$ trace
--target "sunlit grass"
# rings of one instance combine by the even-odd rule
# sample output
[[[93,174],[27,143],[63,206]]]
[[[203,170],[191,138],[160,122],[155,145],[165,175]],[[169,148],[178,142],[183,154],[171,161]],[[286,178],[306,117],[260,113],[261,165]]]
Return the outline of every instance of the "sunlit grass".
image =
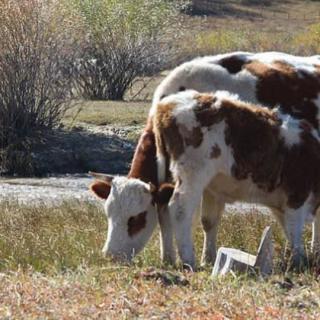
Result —
[[[315,320],[320,314],[320,286],[316,274],[309,271],[299,275],[287,275],[287,280],[278,268],[276,274],[266,281],[256,277],[239,276],[235,278],[231,275],[225,278],[212,280],[210,266],[195,273],[184,272],[179,268],[162,265],[159,258],[158,237],[156,232],[148,245],[135,259],[131,265],[117,264],[102,256],[101,250],[106,238],[107,224],[101,206],[88,203],[68,202],[55,207],[19,205],[15,203],[3,202],[0,206],[0,318],[9,314],[14,318],[36,318],[87,317],[123,319],[139,318],[168,318],[181,319],[186,317],[200,319],[224,319],[223,316],[234,319],[261,319],[280,318],[289,319],[303,315]],[[282,259],[283,238],[277,224],[268,216],[253,212],[246,215],[224,214],[219,234],[219,245],[228,246],[245,250],[252,253],[256,253],[262,231],[266,225],[272,224],[275,237],[276,262]],[[165,275],[168,271],[186,281],[167,286],[158,278],[147,279],[144,274],[157,269]],[[201,252],[202,234],[199,226],[196,230],[195,240],[198,259]],[[310,238],[310,231],[305,237]]]
[[[126,126],[135,125],[141,125],[145,123],[151,104],[150,102],[146,102],[104,101],[88,101],[77,105],[66,114],[65,119],[66,123],[71,123],[82,122],[90,124],[101,125]]]

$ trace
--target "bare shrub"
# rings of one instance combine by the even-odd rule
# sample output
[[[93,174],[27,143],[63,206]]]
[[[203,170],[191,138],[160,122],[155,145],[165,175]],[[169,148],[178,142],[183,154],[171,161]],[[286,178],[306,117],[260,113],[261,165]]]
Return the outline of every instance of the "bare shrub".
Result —
[[[67,77],[68,73],[67,66],[71,64],[72,52],[69,48],[68,37],[63,26],[63,12],[57,12],[56,0],[53,5],[50,1],[32,0],[13,1],[9,0],[0,0],[0,172],[24,174],[32,173],[31,152],[31,146],[42,139],[42,135],[45,130],[53,128],[58,124],[67,106],[66,102],[70,99],[72,83]]]
[[[92,0],[72,0],[72,9],[79,13],[83,20],[82,32],[85,36],[82,49],[82,55],[75,66],[78,88],[86,99],[100,99],[121,100],[128,89],[132,86],[134,79],[138,76],[154,74],[163,68],[173,54],[175,38],[179,29],[179,10],[184,6],[179,2],[152,0],[123,0],[119,1],[105,0],[96,1]]]

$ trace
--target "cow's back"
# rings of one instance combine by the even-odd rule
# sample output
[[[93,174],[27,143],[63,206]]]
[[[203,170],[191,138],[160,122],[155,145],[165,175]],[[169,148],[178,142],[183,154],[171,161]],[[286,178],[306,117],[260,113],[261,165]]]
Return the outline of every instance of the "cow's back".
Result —
[[[290,114],[297,118],[307,119],[315,128],[319,129],[320,105],[320,56],[303,57],[277,52],[270,52],[254,54],[247,52],[235,52],[232,53],[194,59],[177,67],[163,80],[156,90],[154,95],[152,113],[157,103],[164,97],[170,94],[188,89],[192,89],[202,92],[213,92],[219,90],[225,90],[237,94],[244,101],[262,104],[269,107],[281,106],[283,112]]]

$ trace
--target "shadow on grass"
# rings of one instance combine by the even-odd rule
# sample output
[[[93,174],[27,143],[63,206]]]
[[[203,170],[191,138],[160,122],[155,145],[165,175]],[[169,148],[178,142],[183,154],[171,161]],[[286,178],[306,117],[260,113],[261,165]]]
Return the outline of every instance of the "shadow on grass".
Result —
[[[111,173],[124,174],[128,172],[130,162],[132,158],[134,149],[134,144],[126,139],[113,135],[107,135],[103,133],[92,133],[80,128],[69,131],[63,130],[58,130],[47,136],[48,143],[40,147],[38,147],[34,157],[35,163],[35,173],[41,175],[51,173],[84,173],[90,170]]]

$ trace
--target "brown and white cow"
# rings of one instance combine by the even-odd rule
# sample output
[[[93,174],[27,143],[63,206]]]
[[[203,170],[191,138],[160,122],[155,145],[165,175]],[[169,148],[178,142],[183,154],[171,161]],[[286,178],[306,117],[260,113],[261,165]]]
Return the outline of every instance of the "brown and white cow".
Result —
[[[164,188],[155,192],[153,186],[150,190],[150,182],[157,189],[161,183],[167,180],[168,172],[168,165],[160,153],[157,160],[153,124],[153,117],[156,107],[161,99],[173,93],[188,89],[194,89],[200,92],[211,92],[219,90],[226,90],[237,94],[241,99],[271,107],[279,104],[283,113],[289,114],[298,119],[307,119],[315,129],[319,131],[320,85],[320,56],[298,57],[286,54],[274,52],[256,54],[241,52],[236,52],[229,54],[200,58],[184,63],[173,70],[161,83],[156,90],[146,127],[139,140],[128,177],[110,177],[103,175],[95,175],[101,181],[97,181],[92,184],[91,189],[96,195],[106,200],[105,207],[109,223],[108,236],[104,249],[105,253],[120,255],[130,259],[143,248],[157,224],[155,203],[163,203],[170,195],[170,188]],[[205,234],[203,257],[203,262],[214,262],[216,253],[216,239],[217,229],[225,204],[224,198],[213,198],[211,194],[205,191],[202,196],[202,222]],[[172,227],[167,210],[161,205],[161,211],[158,215],[161,232],[161,247],[162,259],[171,262],[175,262],[175,251],[173,244]],[[313,250],[320,249],[320,219],[316,219],[313,225]]]
[[[221,199],[226,203],[237,201],[243,201],[263,204],[271,208],[284,230],[292,249],[294,265],[298,266],[304,256],[304,247],[302,241],[302,231],[306,221],[313,221],[317,209],[320,203],[320,139],[317,131],[305,119],[299,120],[281,112],[281,108],[270,109],[244,102],[224,91],[219,91],[213,94],[200,94],[192,89],[163,98],[156,108],[154,116],[154,129],[159,157],[168,158],[175,183],[175,189],[169,204],[169,210],[172,221],[179,254],[182,262],[194,268],[195,262],[191,233],[194,210],[199,206],[204,193],[210,194],[215,199]],[[210,221],[210,213],[204,220]]]

